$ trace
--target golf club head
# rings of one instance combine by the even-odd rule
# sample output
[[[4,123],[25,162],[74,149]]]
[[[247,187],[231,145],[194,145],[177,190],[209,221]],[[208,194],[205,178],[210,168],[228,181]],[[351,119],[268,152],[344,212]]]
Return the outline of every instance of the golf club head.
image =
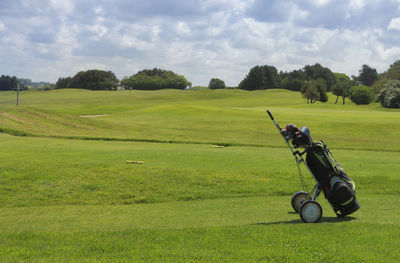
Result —
[[[305,126],[303,126],[300,131],[307,136],[308,140],[311,142],[309,143],[313,143],[312,136],[311,138],[310,130]]]

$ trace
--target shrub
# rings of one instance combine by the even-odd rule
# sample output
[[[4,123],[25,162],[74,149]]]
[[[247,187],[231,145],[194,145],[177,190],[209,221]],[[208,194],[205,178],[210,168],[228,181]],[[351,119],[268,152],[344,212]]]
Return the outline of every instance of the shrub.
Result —
[[[209,83],[208,87],[210,88],[208,89],[224,89],[226,86],[224,81],[217,78],[212,78]]]
[[[171,71],[155,68],[153,69],[147,69],[140,71],[136,74],[128,78],[124,78],[121,83],[125,88],[141,90],[148,90],[171,89],[185,89],[189,86],[191,86],[191,82],[187,81],[184,76],[175,73]]]
[[[379,96],[379,95],[383,90],[390,80],[388,79],[382,78],[384,79],[380,79],[375,82],[371,87],[375,95],[375,96]]]
[[[350,95],[349,97],[351,100],[352,101],[358,105],[365,105],[369,104],[373,101],[374,97],[374,94],[371,88],[366,86],[353,86],[350,90]]]
[[[97,70],[88,70],[86,71],[82,71],[77,73],[71,80],[67,80],[67,84],[69,82],[68,88],[84,89],[95,90],[107,90],[114,89],[118,82],[118,80],[113,72],[109,71]]]
[[[400,108],[400,81],[398,80],[391,80],[385,85],[383,90],[379,96],[379,102],[380,100],[382,106],[388,108]]]

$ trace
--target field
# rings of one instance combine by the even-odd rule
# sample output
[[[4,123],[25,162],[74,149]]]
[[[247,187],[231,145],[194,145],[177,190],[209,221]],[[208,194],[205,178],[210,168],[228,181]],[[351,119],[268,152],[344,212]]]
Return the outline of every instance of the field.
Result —
[[[333,95],[327,104],[306,105],[299,93],[281,90],[247,92],[239,90],[139,91],[110,92],[75,90],[31,91],[21,93],[19,107],[15,107],[15,92],[0,92],[0,262],[397,262],[399,257],[400,213],[400,142],[398,138],[400,127],[400,111],[384,109],[377,103],[359,107],[351,103],[335,105]],[[321,223],[304,225],[290,207],[291,194],[301,189],[294,160],[265,111],[268,107],[280,124],[294,123],[308,126],[314,139],[323,139],[335,156],[355,182],[361,209],[349,217],[338,220],[322,195],[319,199],[324,211]],[[305,174],[309,187],[313,185],[312,177]],[[138,164],[126,161],[144,162]]]

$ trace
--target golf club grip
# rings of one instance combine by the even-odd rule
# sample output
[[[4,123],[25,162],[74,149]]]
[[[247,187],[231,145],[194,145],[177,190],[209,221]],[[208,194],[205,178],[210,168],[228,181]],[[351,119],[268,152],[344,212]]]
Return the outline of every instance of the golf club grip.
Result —
[[[270,111],[268,110],[266,110],[268,114],[272,121],[273,119],[274,121],[274,119]]]

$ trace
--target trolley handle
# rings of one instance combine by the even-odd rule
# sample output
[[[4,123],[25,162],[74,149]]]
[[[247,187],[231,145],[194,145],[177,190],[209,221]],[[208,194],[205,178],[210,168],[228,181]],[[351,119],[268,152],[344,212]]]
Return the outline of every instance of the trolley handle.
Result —
[[[273,122],[274,120],[273,116],[269,110],[266,110],[266,111],[271,119]]]
[[[267,109],[266,111],[268,114],[270,118],[279,131],[279,133],[281,133],[281,129],[277,122],[275,121],[273,116],[271,112]]]

